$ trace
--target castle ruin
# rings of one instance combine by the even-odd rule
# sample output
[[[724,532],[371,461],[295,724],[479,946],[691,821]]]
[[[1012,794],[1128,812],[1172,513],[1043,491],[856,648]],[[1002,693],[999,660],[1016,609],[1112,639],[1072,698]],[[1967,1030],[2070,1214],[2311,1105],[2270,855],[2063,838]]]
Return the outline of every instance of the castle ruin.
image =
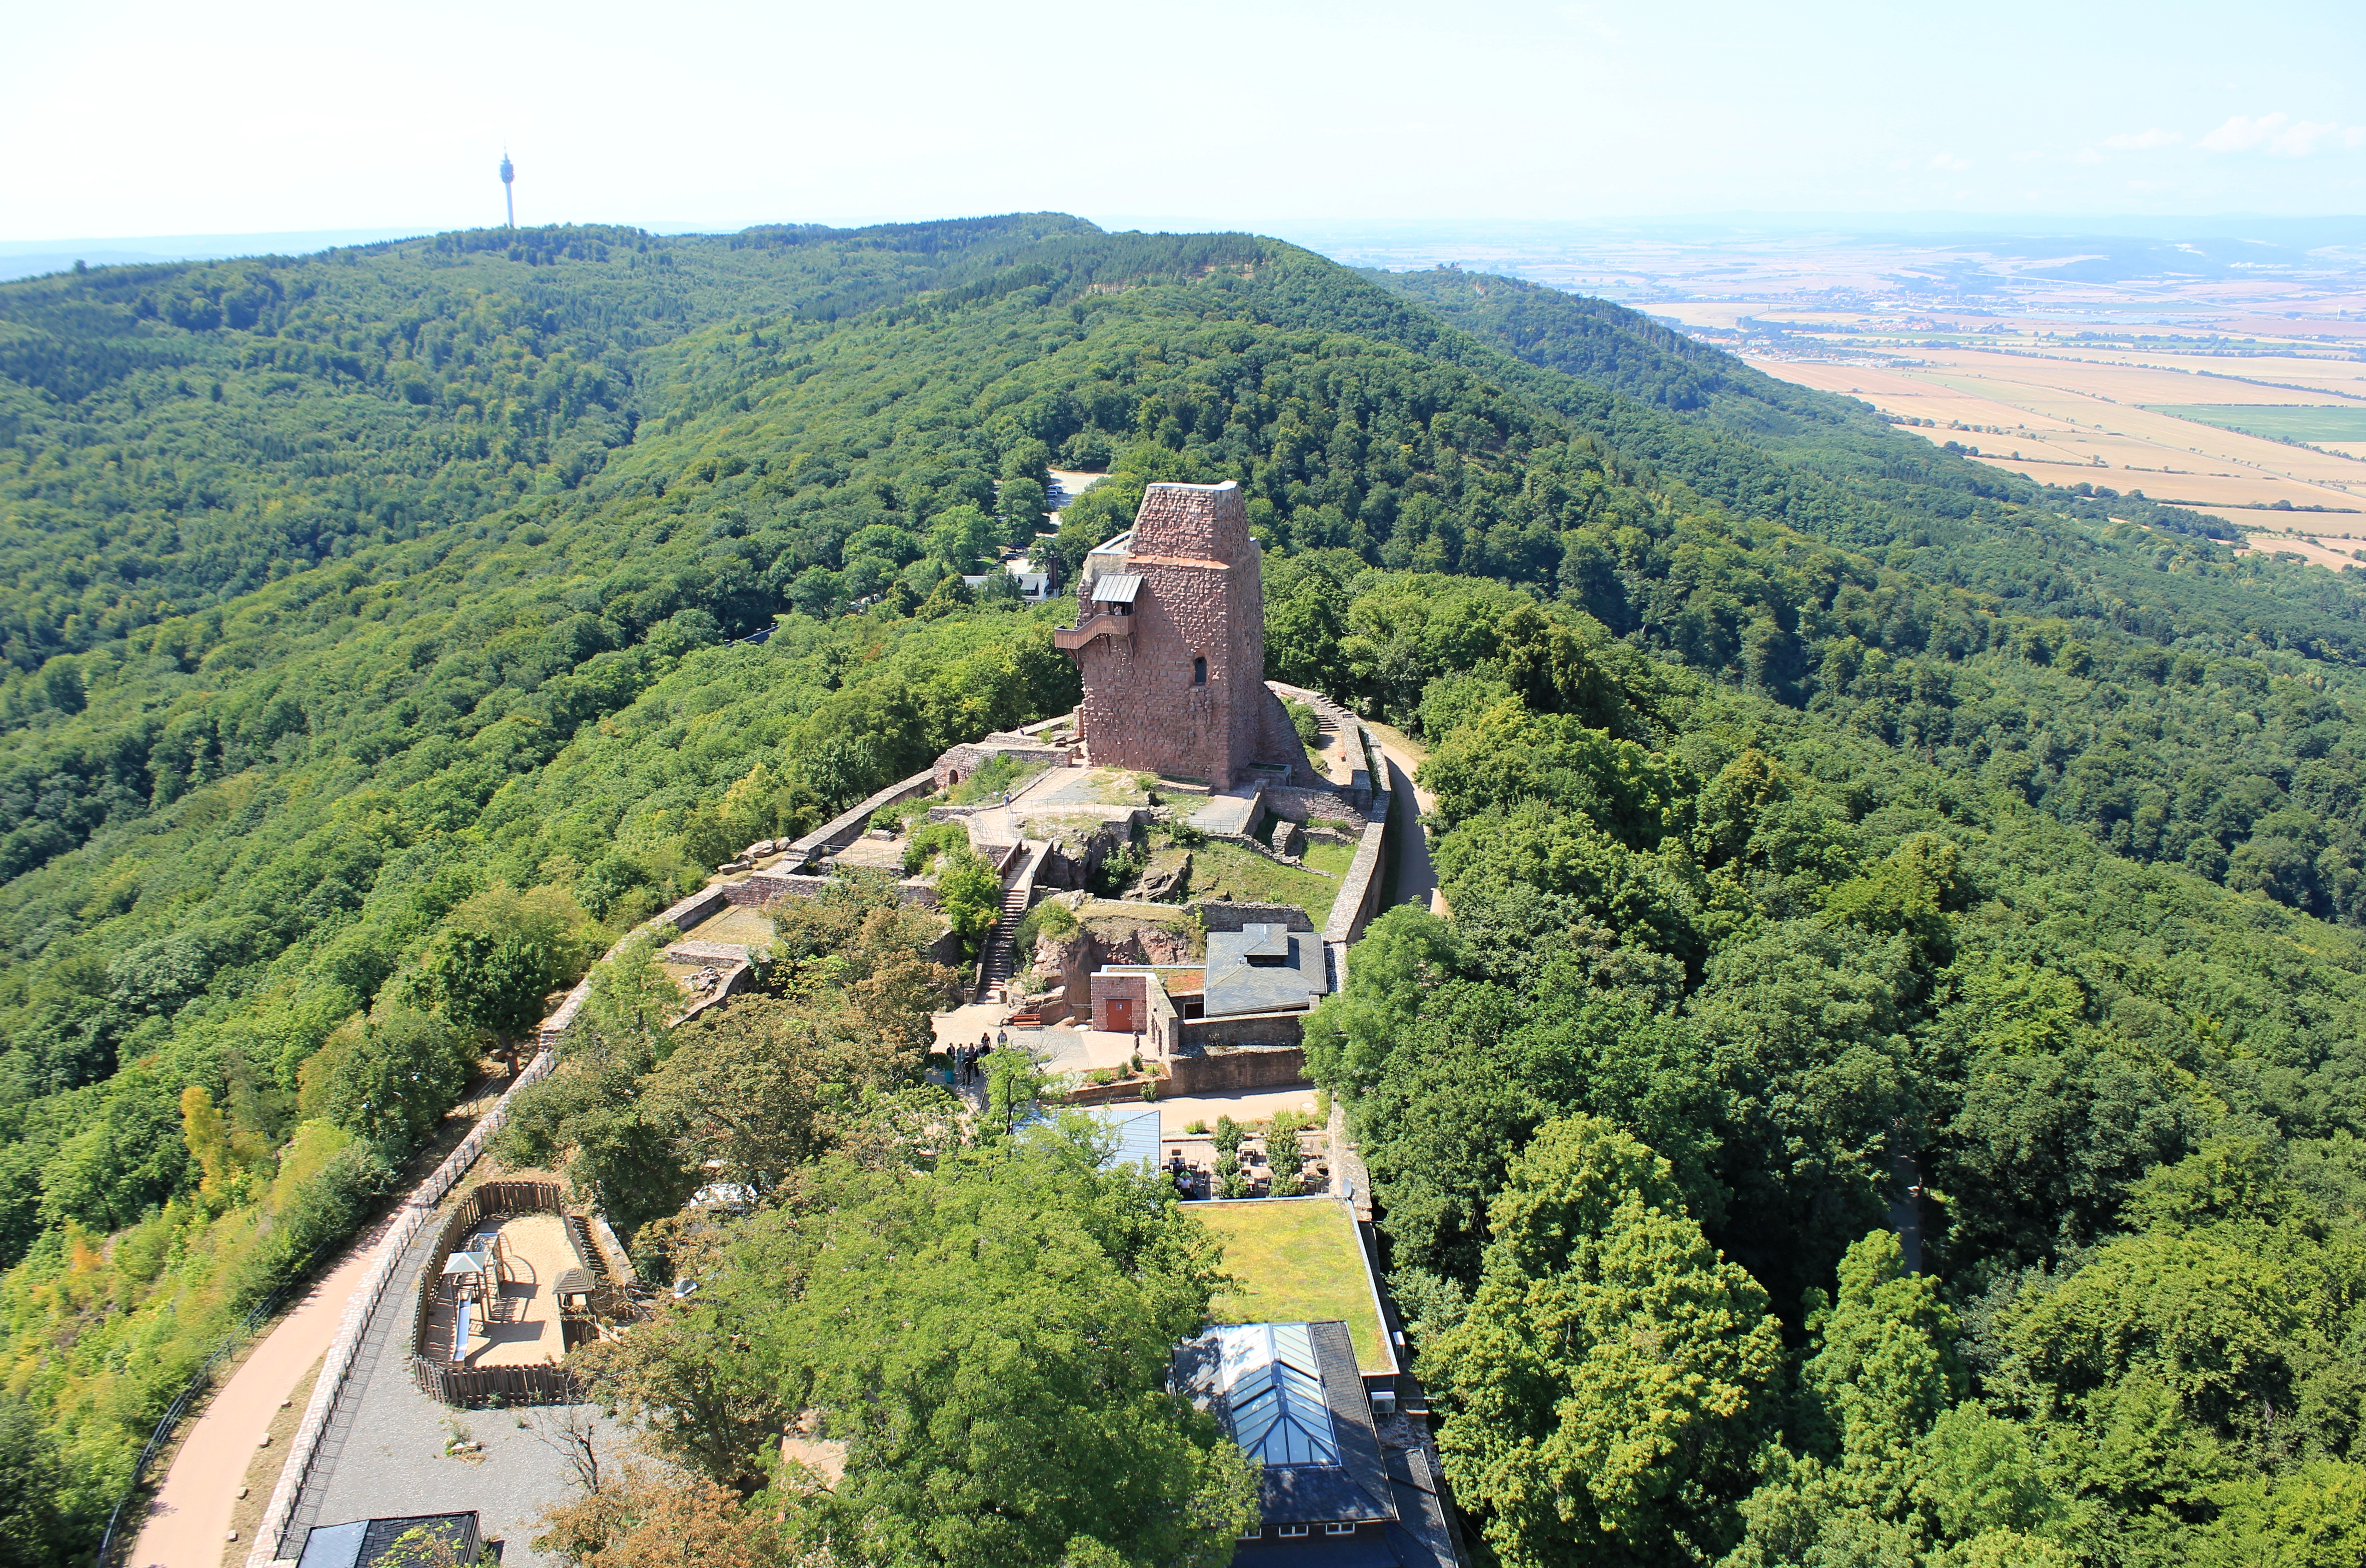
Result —
[[[1081,739],[1090,764],[1193,780],[1222,791],[1257,773],[1276,783],[1313,780],[1305,752],[1279,700],[1266,685],[1261,552],[1250,532],[1239,486],[1229,480],[1216,485],[1155,483],[1148,486],[1132,529],[1091,552],[1080,580],[1078,624],[1056,632],[1057,645],[1077,662],[1083,674],[1084,700],[1077,712]]]

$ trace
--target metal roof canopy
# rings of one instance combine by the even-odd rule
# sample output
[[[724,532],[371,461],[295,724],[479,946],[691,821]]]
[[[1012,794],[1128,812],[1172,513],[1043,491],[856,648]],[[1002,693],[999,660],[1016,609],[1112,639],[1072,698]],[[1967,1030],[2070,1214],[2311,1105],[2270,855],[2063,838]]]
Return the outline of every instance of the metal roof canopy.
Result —
[[[1143,583],[1143,577],[1138,574],[1111,574],[1098,577],[1090,592],[1095,602],[1131,603],[1134,601]]]

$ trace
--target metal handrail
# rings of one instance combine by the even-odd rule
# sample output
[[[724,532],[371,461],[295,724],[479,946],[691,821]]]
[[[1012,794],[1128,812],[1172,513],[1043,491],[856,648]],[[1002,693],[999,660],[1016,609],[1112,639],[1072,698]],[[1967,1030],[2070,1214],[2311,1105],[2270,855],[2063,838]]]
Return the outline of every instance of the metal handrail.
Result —
[[[287,1277],[244,1315],[238,1329],[226,1336],[170,1403],[138,1457],[125,1489],[113,1507],[95,1557],[98,1568],[105,1568],[123,1543],[119,1532],[124,1512],[143,1490],[149,1465],[168,1441],[189,1407],[208,1385],[218,1365],[249,1339],[256,1327],[269,1316],[292,1290],[310,1282],[310,1272],[324,1254],[344,1244],[344,1238],[317,1245]]]

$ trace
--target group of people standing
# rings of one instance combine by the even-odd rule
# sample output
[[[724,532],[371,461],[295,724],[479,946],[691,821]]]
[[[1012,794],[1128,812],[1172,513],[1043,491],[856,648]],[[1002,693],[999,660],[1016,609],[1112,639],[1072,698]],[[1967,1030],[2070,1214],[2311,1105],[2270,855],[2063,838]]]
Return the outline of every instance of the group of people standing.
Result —
[[[976,1046],[961,1045],[952,1053],[956,1082],[963,1086],[974,1085],[979,1079],[979,1060],[996,1049],[1008,1046],[1007,1032],[982,1033]]]

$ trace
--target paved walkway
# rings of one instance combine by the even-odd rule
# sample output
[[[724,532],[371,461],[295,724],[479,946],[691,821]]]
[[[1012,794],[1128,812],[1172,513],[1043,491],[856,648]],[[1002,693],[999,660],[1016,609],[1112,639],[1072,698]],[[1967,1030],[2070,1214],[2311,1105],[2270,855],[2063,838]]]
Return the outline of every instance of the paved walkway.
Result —
[[[374,1226],[252,1351],[186,1431],[167,1474],[154,1495],[130,1560],[132,1568],[217,1568],[221,1562],[238,1491],[262,1435],[313,1363],[322,1357],[334,1338],[346,1301],[364,1281],[392,1216]]]
[[[1425,831],[1415,821],[1411,831],[1399,833],[1396,895],[1399,902],[1425,902],[1431,912],[1442,916],[1448,912],[1431,858]],[[1435,810],[1436,796],[1414,784],[1413,775],[1427,753],[1408,738],[1381,725],[1371,726],[1388,767],[1390,790],[1401,799],[1410,799],[1422,815]]]

